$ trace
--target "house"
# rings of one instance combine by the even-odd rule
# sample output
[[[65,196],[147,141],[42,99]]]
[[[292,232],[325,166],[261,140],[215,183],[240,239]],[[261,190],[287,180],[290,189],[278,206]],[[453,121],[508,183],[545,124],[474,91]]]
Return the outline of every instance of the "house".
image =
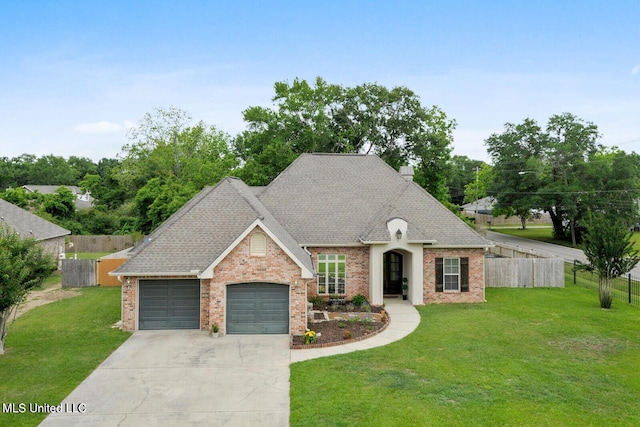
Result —
[[[72,233],[65,229],[0,198],[0,224],[5,224],[16,231],[20,236],[27,237],[32,237],[42,244],[46,251],[50,253],[58,260],[65,252],[65,236]]]
[[[92,207],[94,199],[89,192],[83,193],[81,189],[77,186],[63,186],[73,192],[76,197],[75,203],[76,205],[76,209],[88,209]],[[29,193],[38,192],[42,194],[54,194],[56,190],[60,188],[62,185],[25,185],[21,186]]]
[[[312,296],[342,295],[349,299],[358,294],[364,295],[372,305],[382,304],[384,296],[401,294],[403,277],[408,279],[408,298],[413,305],[484,301],[484,253],[490,244],[412,180],[412,169],[404,166],[402,176],[377,156],[350,154],[303,154],[266,187],[249,187],[240,179],[227,177],[213,187],[205,188],[136,247],[128,261],[110,274],[120,277],[123,284],[123,326],[124,330],[187,328],[205,329],[212,323],[218,323],[221,333],[277,333],[304,334],[307,322],[306,300]]]
[[[467,203],[460,206],[461,211],[466,214],[480,214],[491,215],[493,207],[496,201],[494,197],[489,196],[477,200],[472,202]]]

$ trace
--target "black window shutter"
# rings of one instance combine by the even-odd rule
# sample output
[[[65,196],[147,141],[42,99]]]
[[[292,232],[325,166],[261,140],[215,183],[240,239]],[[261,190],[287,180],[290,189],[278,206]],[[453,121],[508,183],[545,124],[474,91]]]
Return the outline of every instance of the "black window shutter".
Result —
[[[443,258],[436,258],[435,262],[436,276],[436,284],[435,288],[436,292],[443,292],[443,283],[444,281],[443,276],[444,278],[443,269]]]
[[[465,257],[466,258],[460,258],[460,284],[461,284],[460,288],[461,292],[469,292],[469,258]]]

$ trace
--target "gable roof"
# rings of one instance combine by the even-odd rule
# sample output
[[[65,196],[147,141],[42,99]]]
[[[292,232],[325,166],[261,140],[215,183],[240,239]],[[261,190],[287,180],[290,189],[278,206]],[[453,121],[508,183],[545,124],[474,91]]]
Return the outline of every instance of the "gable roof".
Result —
[[[376,155],[348,154],[303,154],[275,179],[258,197],[299,243],[304,246],[327,245],[340,245],[391,241],[386,225],[387,221],[393,218],[402,218],[409,224],[407,236],[410,241],[452,246],[485,246],[489,243],[459,218],[413,181],[408,181]]]
[[[129,261],[113,272],[113,275],[188,275],[201,276],[207,269],[210,274],[218,259],[239,242],[239,237],[245,235],[258,225],[269,234],[310,277],[313,271],[313,265],[309,254],[303,250],[254,195],[250,188],[239,179],[227,177],[214,187],[208,187],[203,190],[145,239],[143,244],[132,251],[133,255]]]
[[[71,234],[71,232],[36,215],[4,200],[0,198],[0,223],[4,223],[19,233],[22,237],[33,237],[39,241],[50,239]]]

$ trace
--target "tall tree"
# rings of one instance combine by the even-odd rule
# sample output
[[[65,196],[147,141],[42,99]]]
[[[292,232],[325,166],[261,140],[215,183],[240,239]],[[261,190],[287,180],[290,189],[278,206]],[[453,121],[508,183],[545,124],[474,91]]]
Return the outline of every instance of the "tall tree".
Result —
[[[629,200],[637,200],[640,195],[637,184],[640,177],[637,156],[614,150],[615,154],[607,154],[607,150],[597,143],[600,136],[595,125],[568,113],[552,116],[544,130],[531,118],[518,125],[506,123],[504,133],[491,135],[485,142],[494,164],[495,179],[490,191],[497,199],[497,209],[503,212],[512,210],[522,217],[535,209],[541,209],[549,213],[553,224],[555,237],[571,241],[574,245],[580,241],[583,228],[581,222],[590,206],[611,207],[623,193]],[[637,207],[627,205],[626,219],[637,218]],[[608,166],[615,163],[617,168],[615,172]],[[608,172],[611,179],[601,179]]]
[[[202,122],[192,125],[190,116],[182,110],[170,108],[156,110],[145,115],[139,125],[131,130],[129,136],[131,143],[123,147],[121,163],[112,169],[110,176],[117,180],[121,188],[127,189],[126,199],[134,200],[138,210],[153,207],[153,212],[145,213],[138,222],[141,231],[148,232],[159,225],[158,221],[173,212],[188,200],[188,196],[208,185],[213,185],[237,167],[238,161],[230,149],[230,137],[213,126],[209,126]],[[91,181],[85,181],[86,186],[95,184],[95,178],[91,177]],[[148,218],[147,214],[153,215],[153,219]]]
[[[364,84],[352,87],[329,84],[318,76],[312,86],[305,80],[295,79],[293,83],[279,82],[275,84],[274,108],[250,107],[243,114],[248,129],[238,135],[234,143],[234,149],[244,164],[239,174],[249,185],[265,185],[273,179],[301,153],[312,152],[353,153],[375,153],[397,170],[400,165],[410,163],[416,170],[416,180],[439,199],[448,199],[446,178],[455,121],[451,120],[437,107],[426,108],[422,106],[417,95],[405,87],[387,88],[377,84]]]
[[[527,118],[520,124],[506,123],[503,134],[493,134],[485,142],[493,162],[493,179],[487,192],[496,198],[496,203],[494,207],[494,214],[510,216],[517,215],[526,228],[526,220],[530,218],[532,209],[540,207],[541,201],[538,192],[544,185],[544,175],[542,171],[541,157],[545,142],[545,136],[541,128],[534,120]]]
[[[612,284],[614,279],[628,272],[636,266],[640,259],[631,239],[632,235],[627,225],[618,219],[599,213],[589,215],[585,222],[586,231],[582,247],[588,262],[578,264],[580,269],[596,273],[599,279],[599,292],[600,304],[602,308],[610,308],[612,303]]]
[[[18,305],[32,288],[36,286],[55,269],[52,257],[44,252],[42,247],[32,238],[23,239],[14,231],[5,226],[0,228],[0,354],[4,353],[5,339],[8,333],[11,320],[15,315]]]

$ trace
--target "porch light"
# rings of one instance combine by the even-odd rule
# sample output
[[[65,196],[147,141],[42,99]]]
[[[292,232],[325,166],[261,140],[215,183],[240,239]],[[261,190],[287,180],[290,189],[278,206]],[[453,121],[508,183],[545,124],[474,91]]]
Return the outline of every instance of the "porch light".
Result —
[[[402,231],[399,229],[398,229],[395,234],[396,234],[396,237],[399,241],[402,237]]]

